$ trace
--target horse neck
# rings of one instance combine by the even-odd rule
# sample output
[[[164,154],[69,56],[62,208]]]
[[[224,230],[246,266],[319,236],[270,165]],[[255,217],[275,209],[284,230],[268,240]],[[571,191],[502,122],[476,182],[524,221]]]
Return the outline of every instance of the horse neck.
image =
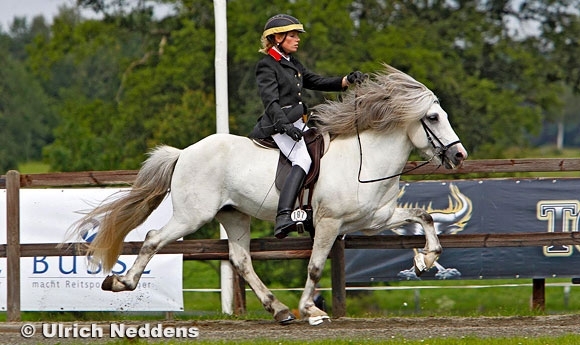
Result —
[[[361,154],[362,149],[362,163],[360,177],[361,180],[369,180],[391,176],[399,174],[404,168],[413,147],[412,143],[403,131],[394,131],[390,133],[381,133],[371,130],[361,131],[359,135],[341,135],[334,138],[325,157],[332,163],[333,167],[340,167],[341,174],[356,174],[359,169]],[[388,183],[399,180],[397,176],[387,180]],[[352,176],[355,182],[357,180],[357,176]]]

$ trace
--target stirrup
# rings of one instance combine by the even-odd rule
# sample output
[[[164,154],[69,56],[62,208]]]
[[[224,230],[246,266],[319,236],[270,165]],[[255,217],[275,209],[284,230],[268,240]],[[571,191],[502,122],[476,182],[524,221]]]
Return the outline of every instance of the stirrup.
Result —
[[[298,231],[298,233],[303,233],[305,229],[304,227],[304,223],[307,219],[308,215],[307,212],[301,209],[297,209],[288,214],[282,214],[276,218],[283,216],[282,224],[276,226],[275,231],[275,238],[282,239],[288,236],[289,232]]]
[[[302,234],[305,230],[304,223],[307,220],[308,216],[307,212],[300,208],[298,208],[291,213],[290,218],[295,222],[298,233]]]

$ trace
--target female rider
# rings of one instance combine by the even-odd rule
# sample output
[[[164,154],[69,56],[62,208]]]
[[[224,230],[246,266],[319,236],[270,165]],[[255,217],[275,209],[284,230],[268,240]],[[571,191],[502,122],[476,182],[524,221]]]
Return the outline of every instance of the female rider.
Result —
[[[344,77],[324,77],[314,73],[305,68],[292,54],[298,50],[300,39],[300,34],[305,32],[303,26],[296,18],[286,14],[279,14],[270,18],[265,25],[261,40],[262,46],[261,52],[266,55],[257,63],[256,76],[259,93],[265,109],[250,135],[253,138],[266,138],[271,136],[281,151],[292,163],[292,168],[281,191],[276,217],[275,236],[280,239],[284,238],[292,231],[296,229],[296,224],[291,218],[299,191],[310,168],[311,162],[302,133],[308,129],[303,116],[307,113],[307,107],[302,100],[302,88],[323,91],[344,91],[350,84],[362,82],[366,76],[360,71],[353,72]]]

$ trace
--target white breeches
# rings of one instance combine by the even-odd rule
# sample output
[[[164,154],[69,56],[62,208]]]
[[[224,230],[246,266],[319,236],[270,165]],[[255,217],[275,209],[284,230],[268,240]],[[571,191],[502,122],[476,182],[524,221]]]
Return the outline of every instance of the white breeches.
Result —
[[[291,161],[293,166],[296,165],[300,166],[306,173],[308,173],[312,162],[308,152],[304,138],[297,142],[287,135],[278,133],[271,136],[272,137],[283,154]],[[304,131],[308,130],[308,126],[305,125],[301,118],[294,123],[294,126]]]

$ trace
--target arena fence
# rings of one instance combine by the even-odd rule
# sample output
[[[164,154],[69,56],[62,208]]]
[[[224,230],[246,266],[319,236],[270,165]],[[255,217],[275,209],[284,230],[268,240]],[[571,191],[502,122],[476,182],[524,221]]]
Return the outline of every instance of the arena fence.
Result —
[[[0,177],[0,188],[6,188],[7,221],[6,225],[7,244],[0,244],[0,257],[7,257],[7,321],[20,321],[20,258],[38,256],[61,256],[84,255],[72,246],[57,249],[58,243],[28,244],[20,244],[20,188],[59,187],[96,187],[130,185],[135,179],[137,172],[132,170],[29,174],[21,174],[17,171],[12,170]],[[344,249],[411,249],[425,246],[424,236],[357,236],[353,235],[342,239],[338,237],[329,256],[332,262],[331,272],[333,317],[341,317],[346,315],[346,291]],[[580,171],[580,159],[518,159],[476,160],[466,161],[460,169],[452,171],[440,169],[434,170],[433,166],[423,166],[409,173],[415,175],[451,175],[455,178],[469,174],[484,174],[489,177],[498,174],[511,174],[523,172],[573,172]],[[440,242],[444,248],[526,247],[533,246],[580,245],[580,233],[576,232],[558,233],[530,232],[513,234],[466,234],[440,235]],[[252,239],[251,244],[252,259],[257,260],[284,259],[307,259],[311,255],[311,238],[301,237],[282,241],[272,238]],[[184,240],[167,245],[158,253],[169,254],[183,254],[183,260],[228,260],[228,249],[227,240]],[[545,308],[545,279],[532,279],[532,307],[541,310]],[[245,312],[245,283],[240,277],[236,277],[234,297],[234,313],[241,314]],[[123,254],[138,254],[142,242],[126,242],[123,249]],[[419,166],[422,162],[407,162],[406,170]]]

